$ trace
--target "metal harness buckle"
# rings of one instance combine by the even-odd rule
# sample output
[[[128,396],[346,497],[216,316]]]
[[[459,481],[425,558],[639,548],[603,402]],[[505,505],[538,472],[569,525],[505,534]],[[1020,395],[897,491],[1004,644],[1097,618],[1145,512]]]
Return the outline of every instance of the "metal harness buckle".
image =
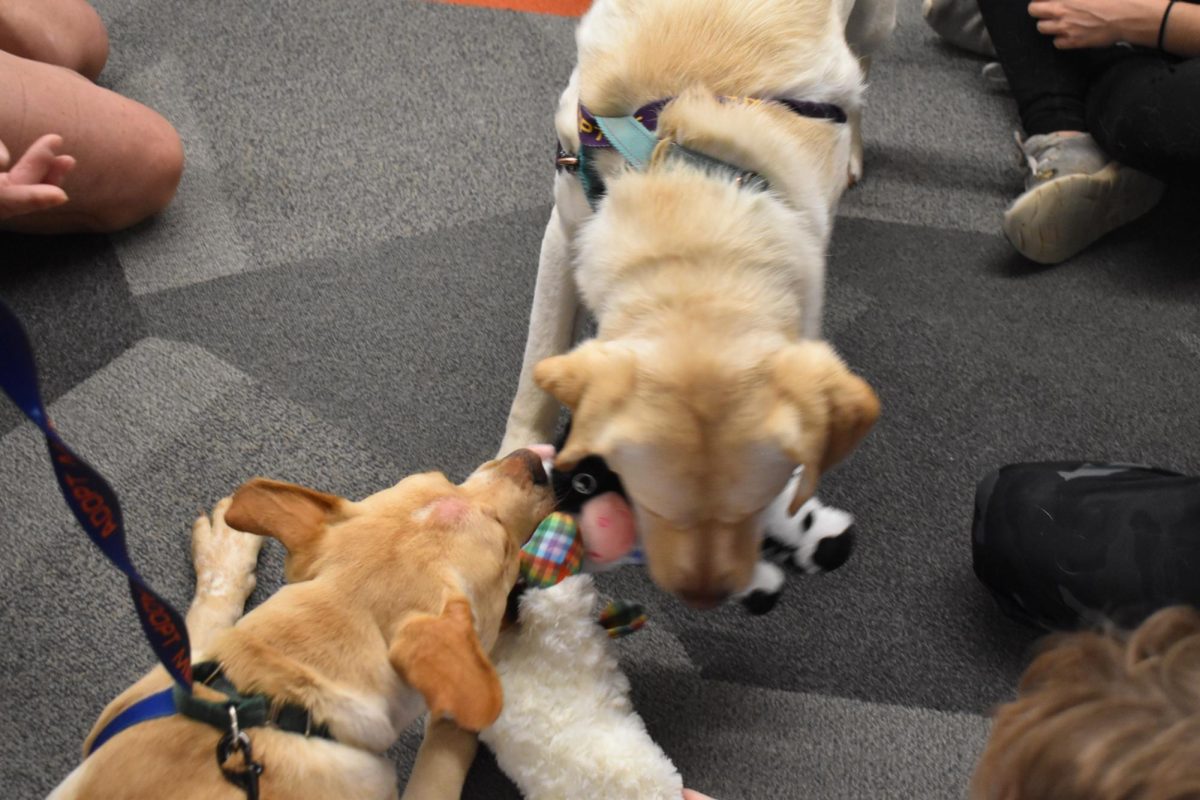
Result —
[[[251,742],[248,736],[239,726],[236,706],[230,703],[227,707],[230,720],[229,729],[223,734],[216,747],[217,764],[226,780],[246,793],[248,800],[259,800],[259,777],[263,771],[263,765],[254,761]],[[230,768],[225,765],[232,756],[238,752],[242,753],[242,765],[240,769]]]

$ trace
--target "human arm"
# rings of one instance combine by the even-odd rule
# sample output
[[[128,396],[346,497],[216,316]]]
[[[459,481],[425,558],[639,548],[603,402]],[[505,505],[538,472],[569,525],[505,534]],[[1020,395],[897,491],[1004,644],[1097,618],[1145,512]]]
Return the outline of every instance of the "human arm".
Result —
[[[1028,5],[1029,14],[1038,19],[1038,31],[1053,37],[1055,46],[1061,49],[1094,48],[1108,47],[1122,41],[1150,48],[1158,47],[1160,30],[1169,0],[1035,0]],[[1170,12],[1163,41],[1163,50],[1184,57],[1200,56],[1200,5],[1187,2],[1176,2]]]
[[[61,136],[48,134],[35,141],[9,170],[10,155],[4,144],[0,141],[0,171],[0,186],[0,220],[55,207],[66,203],[68,198],[61,184],[66,175],[76,164],[73,156],[56,154],[63,144]]]

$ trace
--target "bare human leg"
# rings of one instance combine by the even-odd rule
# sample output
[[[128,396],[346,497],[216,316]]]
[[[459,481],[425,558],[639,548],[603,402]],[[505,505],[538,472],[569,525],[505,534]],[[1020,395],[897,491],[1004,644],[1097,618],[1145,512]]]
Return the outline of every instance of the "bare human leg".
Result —
[[[65,152],[75,157],[78,165],[63,177],[61,185],[69,199],[62,205],[0,220],[0,229],[34,233],[75,232],[79,231],[108,232],[128,227],[162,210],[173,197],[183,169],[183,149],[178,135],[168,121],[149,108],[96,85],[67,69],[0,52],[0,138],[15,161],[45,134],[60,134]]]

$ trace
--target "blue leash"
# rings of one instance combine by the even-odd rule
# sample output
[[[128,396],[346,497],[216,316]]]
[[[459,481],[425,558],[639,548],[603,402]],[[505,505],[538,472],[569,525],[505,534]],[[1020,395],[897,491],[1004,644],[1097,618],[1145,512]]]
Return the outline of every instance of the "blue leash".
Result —
[[[46,413],[40,393],[32,351],[21,324],[9,308],[0,302],[0,386],[15,404],[44,434],[55,474],[65,501],[91,540],[116,567],[127,576],[133,601],[145,635],[157,657],[176,682],[190,692],[192,686],[190,647],[183,618],[147,584],[132,564],[126,546],[122,514],[116,494],[102,477],[63,442]]]
[[[131,594],[144,634],[162,665],[174,679],[176,687],[146,697],[119,713],[96,735],[87,756],[122,731],[141,722],[176,714],[192,693],[193,679],[190,646],[184,618],[149,586],[133,566],[126,546],[123,519],[117,496],[105,480],[62,441],[47,414],[40,393],[32,350],[20,322],[5,304],[0,301],[0,387],[45,436],[51,461],[63,498],[93,543],[128,579]],[[253,761],[250,738],[239,729],[237,705],[233,704],[200,703],[220,706],[230,714],[229,728],[217,745],[217,763],[225,779],[245,792],[249,800],[259,800],[258,780],[264,766]],[[238,769],[225,766],[232,753],[243,752],[242,768]]]

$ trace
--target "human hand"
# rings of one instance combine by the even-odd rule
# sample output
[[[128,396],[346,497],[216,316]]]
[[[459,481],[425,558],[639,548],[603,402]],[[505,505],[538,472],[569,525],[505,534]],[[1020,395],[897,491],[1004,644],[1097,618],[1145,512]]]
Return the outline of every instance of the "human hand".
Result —
[[[1035,0],[1028,5],[1029,14],[1038,19],[1037,27],[1040,33],[1053,37],[1055,47],[1061,49],[1100,48],[1111,46],[1121,41],[1144,46],[1154,46],[1157,42],[1158,28],[1168,0]]]
[[[47,134],[36,140],[7,172],[0,172],[0,220],[54,207],[67,203],[68,197],[61,185],[66,175],[77,163],[73,156],[56,154],[63,144],[62,137],[55,134]],[[0,171],[9,167],[10,155],[4,144],[0,141]]]

